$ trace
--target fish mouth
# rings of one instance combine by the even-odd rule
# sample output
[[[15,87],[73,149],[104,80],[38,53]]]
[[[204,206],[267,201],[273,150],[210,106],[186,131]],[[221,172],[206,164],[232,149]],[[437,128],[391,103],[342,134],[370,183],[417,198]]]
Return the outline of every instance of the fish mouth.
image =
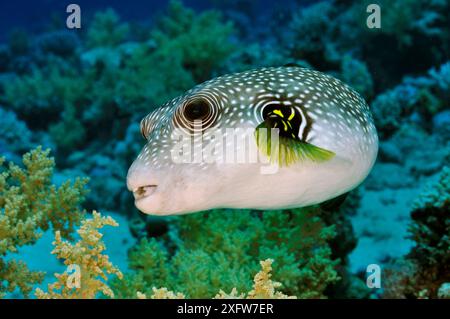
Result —
[[[150,196],[156,191],[157,185],[145,185],[143,186],[137,187],[132,190],[135,201],[137,201],[141,200]]]

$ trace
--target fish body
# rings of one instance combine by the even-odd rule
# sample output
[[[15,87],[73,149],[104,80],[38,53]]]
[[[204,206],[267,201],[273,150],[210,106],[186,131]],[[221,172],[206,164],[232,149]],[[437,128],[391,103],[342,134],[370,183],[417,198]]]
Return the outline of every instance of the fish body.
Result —
[[[159,215],[181,214],[215,208],[281,209],[307,206],[320,203],[346,193],[360,184],[369,173],[376,159],[378,148],[378,137],[368,105],[358,93],[339,80],[320,72],[294,66],[257,69],[218,77],[198,85],[152,112],[141,121],[141,132],[148,141],[128,171],[127,181],[128,189],[134,193],[136,207],[145,213]],[[194,142],[210,136],[209,131],[225,132],[209,141],[222,142],[230,133],[230,129],[254,132],[253,137],[248,139],[247,149],[236,147],[232,149],[237,157],[243,152],[256,149],[259,157],[268,161],[226,161],[219,151],[222,160],[177,162],[173,158],[180,140],[173,133],[181,131]],[[275,142],[269,142],[270,132],[278,133]],[[197,147],[204,152],[209,145],[204,143]],[[277,165],[275,170],[266,169],[272,165]],[[269,134],[258,134],[267,128]]]

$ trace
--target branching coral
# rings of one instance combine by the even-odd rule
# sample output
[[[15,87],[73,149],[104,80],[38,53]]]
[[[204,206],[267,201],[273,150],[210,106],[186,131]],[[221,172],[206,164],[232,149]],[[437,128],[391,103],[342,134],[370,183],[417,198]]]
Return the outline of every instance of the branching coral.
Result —
[[[272,273],[271,275],[273,259],[267,259],[260,262],[262,268],[260,272],[255,275],[254,280],[253,288],[247,295],[246,299],[295,299],[295,296],[288,296],[276,290],[278,288],[282,286],[282,283],[271,281]],[[228,298],[245,298],[245,294],[240,294],[240,296],[234,287],[232,291],[229,295],[220,290],[219,294],[214,298],[219,298],[223,299]]]
[[[154,239],[141,241],[130,254],[130,267],[134,272],[126,275],[123,281],[114,283],[113,287],[118,296],[135,298],[135,290],[150,296],[149,286],[164,286],[171,290],[183,292],[189,298],[209,297],[217,293],[219,289],[230,292],[234,287],[239,291],[249,291],[252,285],[251,280],[252,275],[258,268],[257,260],[272,258],[278,262],[273,275],[276,281],[283,281],[285,293],[303,298],[313,298],[324,297],[323,293],[327,285],[338,280],[335,268],[337,262],[331,259],[331,250],[326,242],[334,236],[333,227],[326,227],[318,216],[315,209],[286,211],[268,211],[261,213],[237,210],[221,210],[178,217],[173,222],[172,239],[165,244]]]
[[[163,45],[158,45],[155,49],[144,43],[132,50],[123,61],[123,68],[115,72],[114,79],[116,99],[118,106],[124,109],[124,113],[128,107],[138,112],[148,111],[192,87],[195,83],[192,72],[184,66],[184,58],[178,47],[169,49]]]
[[[289,299],[295,299],[295,296],[288,296],[276,290],[278,288],[282,286],[282,284],[271,280],[272,263],[274,262],[271,258],[260,262],[260,264],[262,269],[256,274],[254,278],[253,289],[246,294],[244,293],[238,293],[237,289],[233,288],[229,294],[228,294],[221,290],[215,295],[214,299]],[[165,288],[158,288],[153,287],[152,292],[151,299],[184,299],[185,295],[181,293],[175,293]],[[145,299],[147,298],[145,294],[138,291],[136,295],[138,299]]]
[[[42,279],[42,275],[28,271],[24,263],[15,260],[5,261],[4,256],[10,252],[16,252],[21,246],[35,243],[40,237],[42,233],[51,227],[60,231],[61,236],[69,237],[73,227],[79,223],[82,217],[82,212],[79,207],[86,194],[84,186],[88,180],[82,179],[76,179],[73,183],[68,181],[57,187],[51,184],[54,164],[54,159],[48,156],[50,151],[38,148],[24,155],[23,160],[24,169],[11,162],[7,169],[4,165],[4,159],[0,159],[1,168],[0,183],[0,294],[13,291],[17,286],[24,295],[28,295],[32,285]]]
[[[149,299],[185,299],[185,298],[184,294],[180,293],[175,293],[171,291],[170,291],[166,288],[157,288],[153,287],[151,292],[153,292]],[[140,292],[137,292],[137,298],[140,299],[147,299],[146,295]]]
[[[377,96],[372,104],[371,108],[373,112],[375,123],[382,137],[387,137],[391,135],[400,128],[405,119],[414,113],[420,114],[424,119],[425,126],[430,123],[431,117],[441,110],[447,107],[446,103],[450,95],[450,86],[448,82],[448,76],[450,72],[449,63],[445,63],[438,68],[431,68],[428,72],[428,76],[414,77],[406,77],[402,83],[391,89]]]
[[[80,45],[80,41],[76,34],[67,30],[62,31],[55,31],[44,34],[38,37],[34,43],[34,50],[36,50],[38,55],[40,59],[46,60],[50,56],[59,56],[66,59],[76,54],[76,52]]]
[[[45,127],[52,122],[66,105],[71,106],[78,106],[84,102],[84,94],[89,84],[79,79],[79,72],[73,69],[56,65],[49,65],[44,68],[34,68],[31,73],[19,77],[15,77],[3,84],[4,90],[4,95],[2,98],[7,106],[26,119],[32,119],[30,127],[39,128]]]
[[[375,84],[375,88],[385,90],[395,85],[405,74],[422,72],[436,63],[443,63],[448,57],[450,32],[445,26],[449,24],[449,2],[439,0],[433,1],[418,0],[402,1],[394,3],[386,0],[377,2],[381,9],[381,28],[369,28],[366,23],[369,14],[366,10],[373,1],[365,0],[363,1],[323,1],[300,7],[298,12],[293,14],[293,18],[289,26],[289,32],[285,32],[286,39],[285,44],[288,48],[293,58],[304,59],[319,70],[336,70],[342,62],[344,56],[350,54],[365,63],[372,72]],[[379,50],[380,46],[386,50]]]
[[[121,23],[119,17],[113,9],[108,9],[105,11],[96,13],[90,26],[88,30],[86,42],[89,47],[116,46],[125,40],[127,35],[129,31],[129,27],[127,23]]]
[[[208,11],[198,14],[182,5],[179,1],[172,1],[169,5],[168,15],[161,20],[159,28],[152,33],[153,37],[158,45],[161,56],[180,57],[182,66],[191,72],[197,81],[202,81],[207,79],[211,75],[211,71],[219,65],[233,50],[233,46],[229,40],[233,30],[231,22],[221,23],[222,17],[218,11]]]
[[[403,117],[410,115],[413,111],[412,102],[416,92],[415,88],[410,86],[399,86],[395,88],[377,96],[371,107],[373,113],[375,124],[379,130],[379,132],[382,137],[386,137],[391,135],[400,128]]]
[[[112,274],[121,279],[122,277],[120,270],[111,263],[108,256],[102,253],[106,250],[105,245],[101,239],[103,235],[98,231],[106,225],[113,226],[119,226],[111,217],[102,217],[101,214],[94,211],[92,219],[83,220],[80,228],[77,232],[81,239],[74,244],[62,240],[60,231],[56,231],[54,244],[55,248],[52,252],[59,258],[64,260],[64,264],[68,266],[75,265],[79,267],[79,284],[69,285],[70,279],[70,275],[66,272],[59,274],[54,274],[58,281],[48,285],[48,293],[38,288],[36,291],[36,297],[43,299],[55,298],[70,299],[90,299],[95,298],[99,292],[111,298],[115,296],[112,291],[105,282],[108,280],[108,274]]]
[[[381,32],[395,36],[398,41],[404,45],[411,45],[415,33],[433,37],[443,37],[440,25],[446,18],[440,13],[445,11],[446,5],[444,1],[436,1],[414,0],[402,2],[394,2],[383,0],[378,2],[383,11],[382,27]],[[370,4],[370,1],[365,2]]]
[[[76,108],[71,104],[69,104],[61,115],[61,119],[56,124],[52,124],[49,128],[49,133],[53,138],[54,142],[58,145],[60,150],[66,153],[73,149],[74,147],[78,147],[84,141],[86,134],[83,124],[78,120],[76,112]]]
[[[442,293],[443,286],[450,281],[450,218],[449,214],[450,208],[450,171],[449,167],[444,167],[437,182],[429,186],[414,204],[414,209],[411,214],[413,221],[410,228],[410,234],[416,245],[404,259],[397,261],[390,271],[385,296],[401,298],[409,297],[418,298],[435,298]]]
[[[414,258],[420,261],[424,266],[435,265],[441,265],[445,267],[450,265],[450,167],[444,167],[441,172],[438,182],[429,186],[415,203],[412,215],[414,223],[410,226],[411,237],[417,244],[413,251]]]

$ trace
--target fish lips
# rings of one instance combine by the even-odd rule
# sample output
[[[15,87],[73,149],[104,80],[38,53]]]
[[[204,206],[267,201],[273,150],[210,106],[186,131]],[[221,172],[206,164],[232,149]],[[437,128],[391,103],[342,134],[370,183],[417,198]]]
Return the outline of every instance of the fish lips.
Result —
[[[157,188],[157,185],[152,185],[154,184],[150,185],[146,185],[137,187],[133,189],[132,190],[133,195],[135,200],[135,202],[137,202],[141,200],[149,197],[154,194]]]

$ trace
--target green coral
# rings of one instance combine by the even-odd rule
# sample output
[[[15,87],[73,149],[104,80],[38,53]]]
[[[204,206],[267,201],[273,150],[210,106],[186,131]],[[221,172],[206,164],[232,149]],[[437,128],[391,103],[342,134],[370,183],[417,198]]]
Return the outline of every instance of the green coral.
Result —
[[[217,11],[206,11],[199,14],[190,9],[184,7],[180,1],[171,1],[169,5],[168,15],[161,19],[159,27],[152,34],[158,46],[159,54],[163,57],[179,58],[183,67],[192,73],[196,81],[204,81],[211,75],[211,71],[219,66],[221,62],[227,58],[232,52],[234,47],[228,39],[234,31],[233,25],[229,22],[223,23],[221,14]]]
[[[162,46],[155,49],[145,43],[139,45],[129,53],[127,57],[123,62],[123,68],[118,71],[113,78],[107,76],[107,79],[112,79],[116,86],[114,94],[116,95],[118,107],[129,108],[137,112],[148,111],[155,107],[164,103],[187,90],[196,83],[191,72],[184,67],[182,58],[178,51],[172,51],[170,55],[165,54],[166,47]],[[103,90],[99,87],[98,91]]]
[[[85,196],[86,192],[84,187],[87,181],[86,179],[77,179],[73,182],[67,181],[59,186],[52,185],[51,180],[55,163],[53,158],[49,157],[50,150],[43,150],[39,147],[23,156],[23,168],[11,162],[6,168],[4,164],[4,159],[0,157],[0,285],[0,296],[8,292],[13,292],[17,287],[26,297],[31,290],[32,285],[42,280],[42,274],[37,272],[30,272],[23,262],[14,260],[6,260],[5,256],[9,253],[17,252],[19,247],[35,243],[41,237],[42,233],[51,227],[59,230],[62,236],[69,237],[75,225],[79,223],[83,214],[79,207]]]
[[[338,262],[331,259],[331,250],[327,243],[335,234],[333,227],[327,227],[318,215],[317,209],[301,209],[301,210],[256,212],[241,210],[217,210],[174,218],[171,223],[172,227],[171,237],[164,242],[144,239],[129,253],[130,267],[134,272],[126,274],[123,281],[114,283],[113,288],[117,296],[122,297],[135,298],[134,292],[139,291],[147,295],[152,295],[151,287],[163,286],[173,291],[183,292],[189,299],[214,296],[219,290],[230,291],[235,288],[239,291],[249,291],[252,287],[252,275],[258,270],[258,261],[270,258],[276,260],[277,266],[273,274],[274,280],[283,282],[283,292],[301,298],[317,298],[324,297],[324,290],[329,284],[337,281],[338,277],[334,268]]]
[[[247,293],[238,293],[237,289],[233,288],[229,294],[221,290],[215,295],[214,299],[288,299],[296,299],[296,296],[288,296],[277,290],[282,284],[271,279],[272,263],[275,262],[271,259],[267,259],[260,262],[261,267],[261,271],[256,274],[253,281],[253,289]],[[153,286],[152,291],[151,299],[186,299],[185,295],[181,293],[175,293],[164,287],[159,289],[154,287]],[[147,295],[139,291],[138,291],[136,295],[138,299],[147,299]]]
[[[79,120],[76,115],[77,114],[76,109],[72,104],[69,104],[61,115],[61,119],[57,123],[53,124],[49,127],[49,134],[53,137],[53,141],[66,153],[82,144],[86,136],[86,132],[83,125]]]
[[[438,37],[442,36],[439,24],[443,21],[444,16],[440,15],[438,11],[445,10],[445,3],[441,1],[413,0],[401,2],[394,2],[386,0],[378,2],[383,11],[382,25],[381,32],[394,36],[401,44],[411,46],[414,34],[417,33],[432,37]],[[370,4],[370,1],[365,2]]]
[[[86,43],[88,47],[112,47],[116,46],[121,43],[125,40],[129,32],[129,25],[126,23],[120,22],[120,19],[116,12],[110,8],[102,12],[97,12],[94,16],[93,20],[88,30],[87,34]]]
[[[66,105],[80,106],[82,98],[87,87],[87,83],[79,79],[79,74],[76,70],[55,65],[50,65],[44,68],[34,68],[30,74],[15,77],[8,81],[3,83],[4,95],[1,99],[16,112],[24,117],[36,119],[36,115],[43,115],[47,116],[47,122],[52,120],[57,113],[61,111],[62,107]],[[38,123],[34,122],[34,126]]]

